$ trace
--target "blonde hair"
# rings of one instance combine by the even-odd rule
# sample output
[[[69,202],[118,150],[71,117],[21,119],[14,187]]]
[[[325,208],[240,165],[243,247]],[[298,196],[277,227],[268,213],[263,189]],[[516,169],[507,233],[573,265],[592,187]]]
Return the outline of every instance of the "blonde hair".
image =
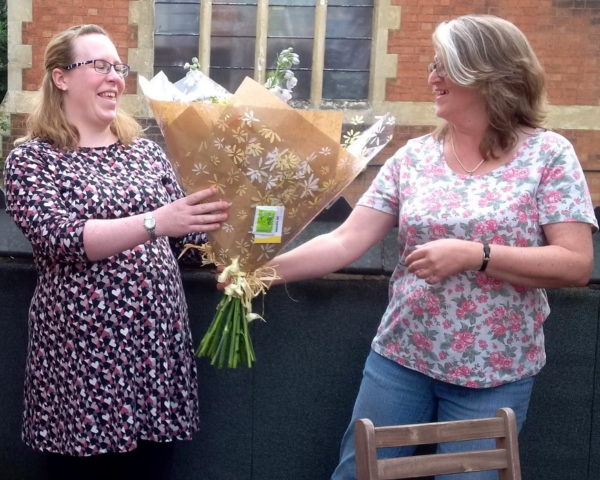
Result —
[[[546,101],[545,76],[542,66],[524,34],[512,22],[490,15],[467,15],[439,24],[432,35],[435,53],[446,69],[449,77],[456,84],[477,89],[485,99],[489,119],[489,123],[479,148],[480,152],[484,158],[497,158],[497,151],[508,151],[516,145],[520,128],[526,127],[539,128],[544,120]],[[434,133],[439,139],[448,133],[449,124],[444,122]]]
[[[74,41],[81,36],[92,34],[100,34],[108,37],[108,33],[100,26],[91,24],[72,27],[54,36],[50,41],[45,50],[44,63],[45,72],[39,89],[37,102],[27,120],[27,135],[16,140],[15,145],[37,137],[51,141],[57,148],[73,148],[77,146],[79,141],[79,133],[76,127],[67,120],[62,105],[62,91],[56,87],[52,78],[52,71],[74,62]],[[129,144],[142,133],[142,128],[135,119],[119,109],[110,127],[112,133],[116,135],[122,143]]]

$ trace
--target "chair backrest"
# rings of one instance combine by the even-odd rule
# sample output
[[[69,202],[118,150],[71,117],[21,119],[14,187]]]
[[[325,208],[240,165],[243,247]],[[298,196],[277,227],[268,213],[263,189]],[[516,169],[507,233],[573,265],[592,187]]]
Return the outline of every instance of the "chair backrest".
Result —
[[[518,438],[515,415],[511,408],[500,408],[494,417],[488,418],[419,424],[375,427],[369,419],[358,419],[355,424],[356,460],[357,480],[393,480],[445,474],[491,470],[498,470],[500,480],[521,480]],[[495,449],[450,453],[381,459],[377,459],[377,449],[389,447],[435,444],[446,442],[496,438]]]

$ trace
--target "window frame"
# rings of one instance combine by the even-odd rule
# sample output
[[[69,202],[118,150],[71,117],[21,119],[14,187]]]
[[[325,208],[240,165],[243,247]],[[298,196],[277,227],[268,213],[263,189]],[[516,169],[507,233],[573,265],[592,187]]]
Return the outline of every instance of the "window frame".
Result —
[[[368,74],[367,99],[323,99],[324,75],[332,69],[325,69],[325,59],[327,14],[328,0],[315,0],[313,47],[312,58],[308,60],[310,64],[310,73],[309,100],[292,100],[293,106],[312,108],[342,108],[363,109],[377,100],[378,94],[372,90],[377,85],[375,72],[378,65],[376,44],[380,43],[379,39],[380,33],[377,29],[381,0],[375,0],[358,4],[345,5],[344,2],[336,2],[332,7],[373,7],[370,42],[371,48]],[[269,12],[270,0],[255,0],[256,8],[256,18],[253,79],[262,85],[266,80],[268,70],[267,65],[270,60],[267,56]],[[198,35],[198,58],[201,71],[208,75],[210,71],[211,49],[211,29],[214,0],[200,0]],[[157,0],[154,5],[174,3],[166,0]],[[181,0],[181,3],[194,3],[189,1]],[[157,35],[155,27],[153,35]]]

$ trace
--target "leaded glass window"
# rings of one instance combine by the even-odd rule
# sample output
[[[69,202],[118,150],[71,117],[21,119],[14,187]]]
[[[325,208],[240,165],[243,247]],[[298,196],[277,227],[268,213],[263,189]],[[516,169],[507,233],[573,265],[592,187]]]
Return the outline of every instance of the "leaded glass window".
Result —
[[[299,82],[294,91],[294,100],[306,100],[310,99],[364,101],[368,98],[374,0],[271,0],[267,2],[268,7],[263,9],[265,1],[237,1],[213,0],[204,6],[210,9],[210,18],[202,19],[202,0],[155,0],[155,72],[164,71],[172,82],[184,76],[183,64],[193,57],[199,57],[203,38],[210,39],[208,74],[216,81],[233,93],[246,75],[260,80],[273,65],[278,52],[290,46],[300,55],[301,64],[293,70]],[[267,29],[264,38],[256,37],[262,24]],[[210,29],[210,35],[203,35],[202,28]],[[315,71],[313,61],[316,57],[318,67]]]

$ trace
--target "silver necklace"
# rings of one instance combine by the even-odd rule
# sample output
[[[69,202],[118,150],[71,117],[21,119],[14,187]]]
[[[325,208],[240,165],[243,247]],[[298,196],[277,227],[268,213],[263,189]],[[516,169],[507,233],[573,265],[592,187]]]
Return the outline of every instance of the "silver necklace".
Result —
[[[451,141],[451,145],[454,156],[456,160],[459,164],[462,169],[470,176],[472,176],[475,171],[478,170],[483,163],[485,159],[481,159],[481,161],[472,169],[467,169],[463,164],[457,154],[456,151],[454,143],[454,135],[451,135],[450,139]]]

